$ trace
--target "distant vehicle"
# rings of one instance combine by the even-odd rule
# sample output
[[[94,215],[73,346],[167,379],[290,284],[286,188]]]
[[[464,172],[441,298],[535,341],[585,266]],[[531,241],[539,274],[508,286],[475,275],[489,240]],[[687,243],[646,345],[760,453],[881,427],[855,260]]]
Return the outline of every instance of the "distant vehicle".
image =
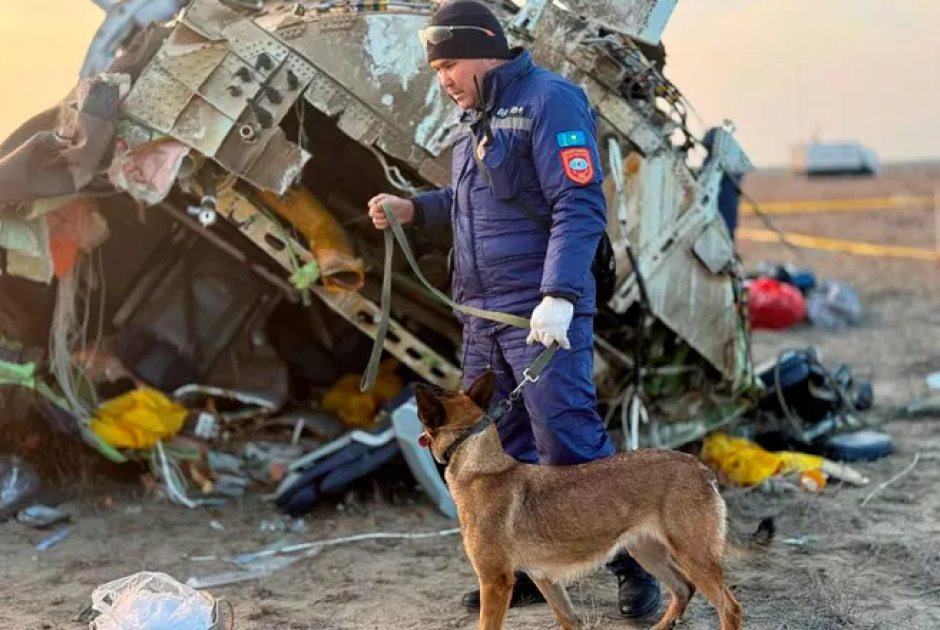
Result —
[[[881,171],[881,166],[874,152],[858,143],[826,143],[814,142],[797,146],[792,149],[791,169],[794,173],[803,174],[809,177],[850,175],[859,176],[875,176]]]

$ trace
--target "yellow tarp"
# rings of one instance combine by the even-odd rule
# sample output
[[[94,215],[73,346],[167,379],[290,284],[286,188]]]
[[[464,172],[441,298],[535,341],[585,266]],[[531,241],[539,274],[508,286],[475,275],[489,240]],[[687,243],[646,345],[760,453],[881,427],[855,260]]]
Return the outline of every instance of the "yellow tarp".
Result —
[[[181,428],[188,414],[187,409],[174,402],[157,390],[146,388],[139,388],[101,404],[90,424],[91,430],[106,443],[117,448],[147,449],[158,441],[175,435]]]
[[[770,477],[795,473],[817,473],[822,470],[825,461],[822,457],[796,452],[770,452],[745,439],[733,437],[722,433],[712,433],[705,437],[700,456],[706,463],[729,481],[741,486],[749,486],[758,485]],[[814,474],[813,479],[820,483]]]
[[[318,264],[322,281],[326,287],[357,291],[364,285],[364,270],[362,261],[356,257],[344,230],[327,207],[306,188],[300,187],[290,191],[282,198],[268,191],[257,191],[256,196],[265,206],[297,228],[308,241],[308,245]]]

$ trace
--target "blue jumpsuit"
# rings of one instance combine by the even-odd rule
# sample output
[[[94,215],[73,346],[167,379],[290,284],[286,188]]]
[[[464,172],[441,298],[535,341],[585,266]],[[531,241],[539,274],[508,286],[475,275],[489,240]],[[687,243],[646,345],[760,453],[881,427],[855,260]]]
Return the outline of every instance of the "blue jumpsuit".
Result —
[[[571,350],[559,350],[538,380],[523,389],[524,406],[517,404],[498,424],[505,452],[523,462],[561,465],[589,461],[615,453],[596,408],[596,392],[593,382],[593,317],[596,313],[594,279],[590,269],[599,239],[607,223],[593,112],[583,91],[559,75],[533,64],[528,51],[520,51],[512,60],[486,74],[481,83],[493,138],[481,156],[490,178],[481,173],[472,151],[484,136],[483,116],[477,111],[466,111],[462,117],[463,131],[453,144],[452,185],[416,196],[417,224],[438,225],[451,221],[454,237],[453,299],[461,304],[529,317],[544,295],[563,296],[575,303],[573,322],[568,332]],[[497,400],[507,395],[522,380],[522,373],[545,347],[540,344],[525,345],[528,331],[457,313],[464,326],[463,370],[466,387],[489,368],[495,372]],[[534,222],[506,201],[521,197],[530,208],[551,221],[551,230]]]

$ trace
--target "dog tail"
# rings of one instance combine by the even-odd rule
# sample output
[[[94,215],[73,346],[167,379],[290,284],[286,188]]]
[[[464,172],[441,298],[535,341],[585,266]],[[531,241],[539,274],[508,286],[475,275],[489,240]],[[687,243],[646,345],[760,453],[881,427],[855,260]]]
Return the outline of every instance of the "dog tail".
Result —
[[[776,525],[773,517],[765,517],[759,524],[756,531],[749,535],[745,541],[738,543],[732,543],[729,541],[726,545],[726,555],[733,558],[750,557],[767,549],[774,539],[776,532]]]

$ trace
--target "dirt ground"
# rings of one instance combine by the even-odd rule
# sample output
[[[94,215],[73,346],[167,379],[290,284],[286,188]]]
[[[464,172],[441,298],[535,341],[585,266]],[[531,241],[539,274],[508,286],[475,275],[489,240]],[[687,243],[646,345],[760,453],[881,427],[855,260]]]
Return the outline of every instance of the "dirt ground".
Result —
[[[727,562],[728,578],[745,610],[745,627],[755,630],[822,630],[834,628],[940,629],[940,495],[934,490],[940,483],[940,419],[890,420],[885,429],[896,439],[896,455],[858,467],[873,480],[864,488],[830,486],[821,495],[770,495],[730,490],[726,495],[737,530],[750,531],[765,514],[777,516],[778,538],[762,558]],[[0,629],[69,629],[87,627],[78,617],[99,584],[143,570],[166,572],[179,580],[233,569],[220,559],[196,561],[187,556],[226,556],[260,549],[284,536],[258,528],[276,512],[259,498],[218,509],[195,511],[146,499],[136,490],[82,486],[78,496],[62,506],[76,516],[73,535],[45,553],[33,548],[45,535],[11,520],[0,525],[0,591],[6,595],[0,610]],[[475,617],[461,609],[460,596],[475,583],[457,536],[413,540],[372,540],[333,546],[265,578],[208,591],[233,603],[237,629],[343,630],[475,627]],[[819,345],[827,367],[848,362],[859,376],[873,377],[877,407],[872,417],[890,419],[892,408],[923,392],[924,376],[940,368],[940,295],[936,288],[938,269],[931,263],[802,251],[802,262],[821,277],[848,281],[860,291],[866,315],[862,326],[836,334],[804,329],[754,335],[756,360],[775,356],[781,349]],[[363,500],[324,505],[306,518],[306,532],[291,535],[292,541],[317,540],[367,532],[429,532],[455,527],[419,494],[397,494],[393,503],[368,492]],[[774,218],[780,229],[849,239],[932,247],[933,219],[930,212],[906,211],[891,214],[855,213]],[[589,628],[645,628],[653,623],[628,624],[617,617],[615,580],[603,570],[569,589]],[[506,627],[524,630],[554,627],[548,608],[540,605],[510,611]],[[687,614],[685,627],[693,630],[718,628],[714,610],[697,594]],[[784,247],[742,242],[740,248],[747,261],[794,259]],[[864,508],[859,505],[876,486],[906,468],[918,452],[920,461],[911,472],[876,494]],[[757,220],[747,219],[745,226],[761,227]]]

